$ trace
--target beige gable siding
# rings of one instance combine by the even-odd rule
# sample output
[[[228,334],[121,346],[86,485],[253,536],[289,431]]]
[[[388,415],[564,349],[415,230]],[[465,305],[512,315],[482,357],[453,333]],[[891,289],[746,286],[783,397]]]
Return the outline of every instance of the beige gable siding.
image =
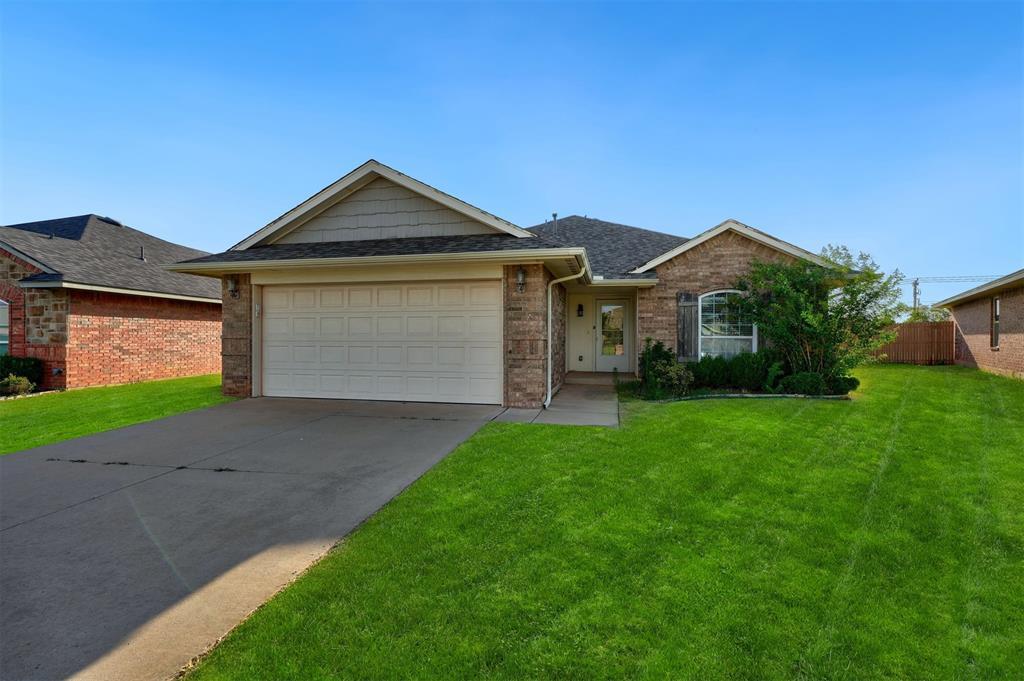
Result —
[[[477,234],[496,233],[494,229],[460,214],[385,178],[379,178],[332,206],[297,229],[279,239],[276,243],[306,243]]]

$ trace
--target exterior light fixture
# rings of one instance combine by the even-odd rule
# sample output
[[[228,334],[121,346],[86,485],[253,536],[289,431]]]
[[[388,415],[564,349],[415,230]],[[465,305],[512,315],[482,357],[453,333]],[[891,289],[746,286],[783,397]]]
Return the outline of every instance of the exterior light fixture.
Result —
[[[516,287],[518,292],[520,293],[524,292],[526,284],[526,271],[521,265],[516,272]]]
[[[234,276],[230,276],[226,278],[227,288],[230,297],[235,299],[239,298],[239,294],[237,278]]]
[[[582,318],[584,315],[584,307],[582,303],[577,304],[576,316]]]

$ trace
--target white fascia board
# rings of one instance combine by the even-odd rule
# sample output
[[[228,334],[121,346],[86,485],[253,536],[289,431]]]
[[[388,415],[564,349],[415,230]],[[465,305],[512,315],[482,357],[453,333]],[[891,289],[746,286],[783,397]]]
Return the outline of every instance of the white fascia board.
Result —
[[[612,286],[616,287],[627,286],[642,288],[649,287],[653,287],[657,285],[659,281],[657,278],[649,278],[647,279],[598,279],[591,282],[587,285],[596,287],[607,286]]]
[[[819,256],[736,221],[730,219],[685,242],[679,246],[655,258],[634,270],[630,273],[637,274],[644,273],[715,237],[724,232],[731,230],[750,239],[777,250],[824,267],[832,267],[830,263]]]
[[[1018,282],[1024,283],[1024,268],[1000,278],[976,287],[933,304],[934,307],[947,307],[985,293],[999,289]]]
[[[112,293],[145,297],[153,297],[195,302],[222,304],[221,299],[140,290],[119,288],[60,281],[41,281],[37,282],[27,281],[21,281],[18,285],[22,288],[60,288]]]
[[[493,262],[519,263],[540,262],[549,259],[575,257],[589,278],[591,270],[584,248],[535,249],[479,252],[419,254],[351,257],[293,259],[231,262],[180,263],[163,266],[166,270],[200,275],[227,272],[248,272],[253,270],[343,266],[350,265],[375,265],[429,263],[442,261]]]
[[[0,248],[6,250],[18,258],[36,267],[46,274],[57,274],[58,272],[14,247],[0,240]]]
[[[352,193],[377,177],[383,177],[392,182],[443,205],[448,208],[499,231],[521,238],[535,237],[532,233],[389,167],[371,159],[303,202],[228,250],[244,250],[271,237],[282,237],[344,197],[348,193]]]

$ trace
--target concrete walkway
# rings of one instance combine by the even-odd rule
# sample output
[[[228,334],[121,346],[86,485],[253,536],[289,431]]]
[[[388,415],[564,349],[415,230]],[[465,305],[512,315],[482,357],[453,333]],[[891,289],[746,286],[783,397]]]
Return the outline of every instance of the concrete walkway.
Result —
[[[169,678],[322,555],[340,539],[487,422],[502,412],[502,407],[261,398],[236,402],[0,457],[0,679],[24,680],[71,678],[138,681]]]
[[[496,421],[547,424],[619,427],[618,400],[613,386],[607,384],[573,383],[564,385],[552,399],[548,409],[508,409],[494,420]]]

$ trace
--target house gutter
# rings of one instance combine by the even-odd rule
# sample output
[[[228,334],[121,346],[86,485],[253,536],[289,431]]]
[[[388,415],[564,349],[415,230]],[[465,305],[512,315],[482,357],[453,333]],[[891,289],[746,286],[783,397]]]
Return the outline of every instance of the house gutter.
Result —
[[[546,383],[546,397],[542,407],[548,408],[552,398],[553,363],[552,315],[552,297],[554,285],[583,277],[586,273],[586,269],[581,269],[578,273],[550,281],[547,287],[547,360]]]

